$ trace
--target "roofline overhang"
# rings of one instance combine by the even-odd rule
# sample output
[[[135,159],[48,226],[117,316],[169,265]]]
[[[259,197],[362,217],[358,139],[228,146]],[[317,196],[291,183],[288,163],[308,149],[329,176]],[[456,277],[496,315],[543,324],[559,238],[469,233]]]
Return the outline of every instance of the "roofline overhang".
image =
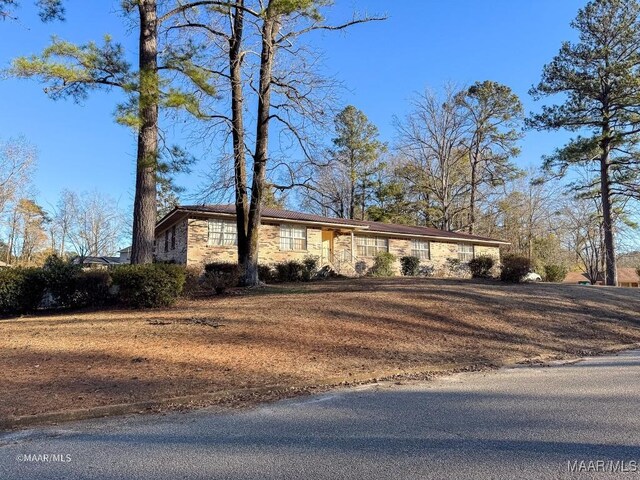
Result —
[[[340,228],[358,230],[368,230],[370,226],[366,225],[347,224],[309,220],[297,220],[271,216],[267,215],[262,215],[261,219],[275,221],[282,223],[305,224],[324,226],[335,228]],[[208,216],[211,217],[235,218],[237,214],[217,212],[212,212],[201,210],[188,210],[177,207],[170,212],[157,223],[155,228],[156,232],[171,218],[175,216],[175,214],[180,213]]]
[[[497,240],[486,239],[453,237],[424,234],[410,234],[406,233],[384,232],[374,230],[370,230],[366,232],[368,233],[382,236],[395,237],[418,238],[424,238],[432,240],[441,240],[451,242],[462,242],[478,244],[503,245],[510,245],[510,242],[508,242]]]
[[[412,234],[396,232],[383,232],[370,229],[369,225],[344,224],[340,223],[327,222],[307,220],[298,220],[288,219],[263,215],[262,219],[284,223],[312,225],[351,230],[376,235],[391,237],[416,238],[422,238],[452,242],[464,242],[477,244],[498,245],[510,245],[510,242],[488,239],[466,238],[421,234]],[[176,207],[168,213],[156,224],[155,231],[156,235],[161,229],[162,225],[178,214],[205,216],[212,217],[235,218],[237,214],[227,213],[213,212],[202,210],[183,209],[179,207]]]

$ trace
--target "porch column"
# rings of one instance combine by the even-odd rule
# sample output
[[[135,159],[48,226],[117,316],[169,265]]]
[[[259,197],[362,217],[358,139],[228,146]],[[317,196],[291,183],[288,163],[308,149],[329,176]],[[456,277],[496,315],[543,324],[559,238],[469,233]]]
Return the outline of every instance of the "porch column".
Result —
[[[355,261],[354,260],[354,233],[352,229],[351,234],[351,262]]]

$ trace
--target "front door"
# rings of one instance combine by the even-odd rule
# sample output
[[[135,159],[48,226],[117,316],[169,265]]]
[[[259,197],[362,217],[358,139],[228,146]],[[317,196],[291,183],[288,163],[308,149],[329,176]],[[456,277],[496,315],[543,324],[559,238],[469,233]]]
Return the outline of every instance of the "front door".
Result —
[[[322,263],[324,264],[329,263],[331,259],[333,254],[333,242],[334,232],[329,230],[322,230]]]

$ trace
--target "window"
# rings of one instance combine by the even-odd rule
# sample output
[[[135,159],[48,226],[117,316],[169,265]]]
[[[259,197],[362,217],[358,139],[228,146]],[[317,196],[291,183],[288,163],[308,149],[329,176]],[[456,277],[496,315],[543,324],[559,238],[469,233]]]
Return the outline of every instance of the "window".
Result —
[[[171,250],[175,250],[176,246],[176,226],[174,225],[171,230]]]
[[[165,230],[164,247],[164,252],[168,252],[169,250],[169,230]]]
[[[237,244],[237,227],[235,221],[230,221],[211,219],[208,223],[208,246],[231,246]]]
[[[280,250],[307,250],[307,227],[281,224],[280,227]]]
[[[430,242],[421,240],[413,240],[412,245],[412,256],[416,257],[422,260],[430,260]]]
[[[388,239],[383,237],[356,237],[357,256],[362,257],[372,257],[376,255],[381,252],[388,252]]]
[[[468,262],[474,258],[474,249],[473,245],[465,244],[458,244],[458,259],[462,262]]]

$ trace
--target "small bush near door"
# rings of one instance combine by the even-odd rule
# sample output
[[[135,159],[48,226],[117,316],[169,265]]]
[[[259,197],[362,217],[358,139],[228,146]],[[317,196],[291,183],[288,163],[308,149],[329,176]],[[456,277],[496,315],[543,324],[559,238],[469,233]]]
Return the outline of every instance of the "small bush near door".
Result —
[[[314,256],[306,256],[303,260],[304,269],[303,274],[303,281],[309,281],[317,274],[319,261],[318,257]]]
[[[475,278],[489,278],[491,275],[491,270],[493,267],[495,262],[492,256],[483,255],[474,258],[468,262],[468,265],[472,275]]]
[[[415,256],[404,256],[400,258],[401,267],[401,271],[402,275],[407,276],[416,276],[420,274],[420,259]]]

